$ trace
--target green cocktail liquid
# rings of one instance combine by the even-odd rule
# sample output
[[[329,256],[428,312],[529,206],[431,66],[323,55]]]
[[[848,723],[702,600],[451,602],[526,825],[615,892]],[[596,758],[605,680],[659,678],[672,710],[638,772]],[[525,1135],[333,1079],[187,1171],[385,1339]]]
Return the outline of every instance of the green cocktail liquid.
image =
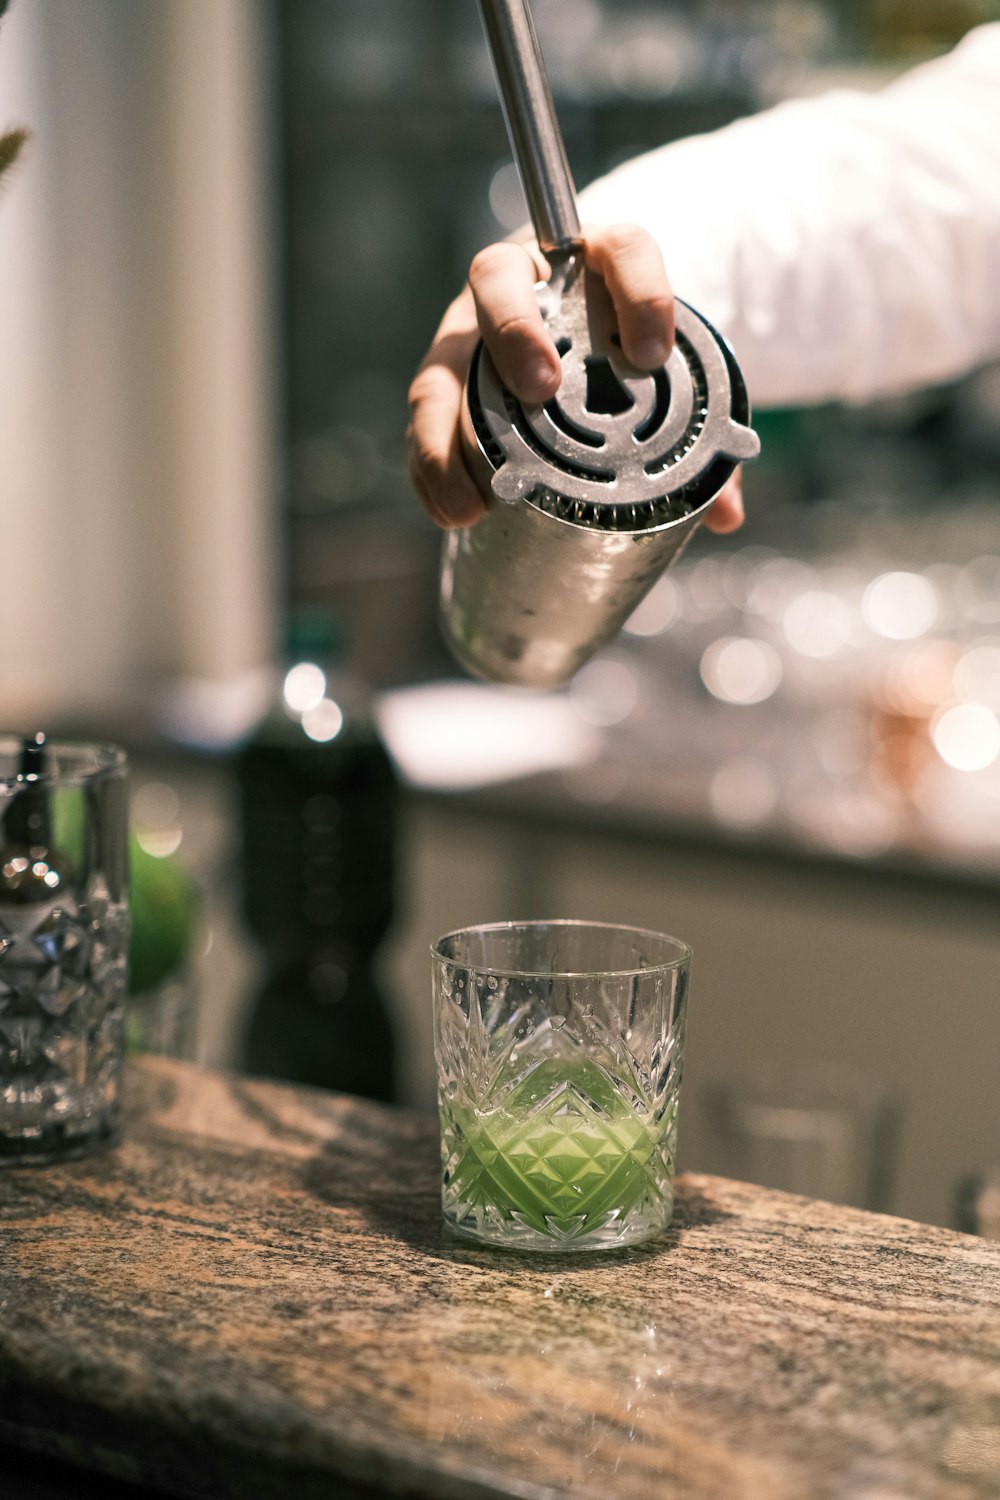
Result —
[[[673,1106],[655,1122],[649,1111],[634,1107],[603,1069],[585,1060],[544,1059],[504,1096],[501,1107],[489,1112],[443,1103],[445,1207],[456,1222],[472,1230],[482,1216],[527,1227],[555,1240],[581,1237],[599,1226],[624,1225],[630,1213],[645,1201],[655,1216],[670,1200],[673,1146]]]

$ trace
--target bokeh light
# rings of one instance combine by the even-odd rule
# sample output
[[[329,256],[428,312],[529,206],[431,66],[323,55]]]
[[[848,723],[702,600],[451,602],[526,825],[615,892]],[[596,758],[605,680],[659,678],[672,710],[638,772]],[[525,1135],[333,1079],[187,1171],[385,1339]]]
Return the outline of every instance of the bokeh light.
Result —
[[[285,677],[283,687],[284,700],[288,709],[295,713],[301,714],[316,707],[323,699],[326,689],[326,675],[318,665],[308,662],[301,662],[290,668]]]
[[[702,655],[699,672],[708,691],[720,701],[745,706],[761,703],[773,694],[781,681],[782,665],[777,651],[766,641],[748,637],[722,637],[711,644]]]
[[[302,726],[308,737],[317,742],[324,743],[331,741],[340,733],[344,722],[343,714],[338,704],[329,698],[322,698],[319,702],[308,708],[302,715]]]
[[[862,613],[867,624],[874,633],[890,640],[910,640],[925,634],[936,622],[939,607],[937,592],[929,580],[916,572],[894,571],[877,576],[867,587],[862,598]]]
[[[638,697],[638,685],[635,672],[631,665],[618,658],[600,657],[583,666],[570,685],[569,696],[574,709],[586,723],[599,727],[606,727],[623,722],[635,708]]]
[[[946,709],[936,717],[932,727],[932,736],[935,747],[943,760],[954,769],[970,772],[986,768],[1000,756],[1000,722],[995,714],[983,704],[961,703]]]
[[[849,641],[852,622],[851,612],[847,604],[836,594],[820,590],[808,590],[791,601],[785,610],[782,622],[783,632],[790,645],[802,655],[816,659],[830,658],[842,651]]]
[[[993,709],[1000,709],[1000,638],[986,638],[975,643],[963,654],[955,665],[952,681],[956,695],[963,701],[981,703]]]

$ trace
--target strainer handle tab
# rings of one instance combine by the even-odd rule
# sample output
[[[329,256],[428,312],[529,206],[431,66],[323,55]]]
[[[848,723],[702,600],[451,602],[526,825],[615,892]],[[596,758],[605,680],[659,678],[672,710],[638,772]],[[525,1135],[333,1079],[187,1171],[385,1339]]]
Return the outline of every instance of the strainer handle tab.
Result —
[[[564,259],[580,248],[581,232],[574,186],[527,0],[478,0],[508,132],[538,243],[549,261]]]

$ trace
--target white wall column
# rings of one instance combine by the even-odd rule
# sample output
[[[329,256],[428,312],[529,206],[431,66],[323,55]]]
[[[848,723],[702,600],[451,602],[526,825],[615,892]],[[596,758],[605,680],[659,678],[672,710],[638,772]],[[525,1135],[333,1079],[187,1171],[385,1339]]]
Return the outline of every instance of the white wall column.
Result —
[[[183,0],[137,5],[131,0],[15,4],[0,30],[0,124],[26,124],[34,134],[0,201],[0,721],[14,729],[73,715],[117,714],[170,679],[192,676],[223,683],[268,661],[272,652],[276,552],[272,336],[266,7],[253,0]]]

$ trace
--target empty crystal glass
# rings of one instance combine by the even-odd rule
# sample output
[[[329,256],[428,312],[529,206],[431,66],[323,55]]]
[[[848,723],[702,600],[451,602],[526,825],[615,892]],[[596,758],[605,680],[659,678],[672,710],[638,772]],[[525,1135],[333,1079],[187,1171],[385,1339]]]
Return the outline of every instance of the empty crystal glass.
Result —
[[[800,1061],[783,1067],[748,1064],[741,1077],[706,1085],[702,1098],[709,1130],[708,1147],[713,1157],[712,1168],[724,1175],[826,1201],[882,1212],[890,1212],[903,1111],[901,1098],[882,1079],[852,1067]]]
[[[0,740],[0,1164],[50,1160],[80,1153],[114,1137],[118,1130],[128,938],[128,892],[126,756],[114,746],[46,742],[42,735],[24,741]]]
[[[670,1222],[690,949],[672,937],[639,929],[579,921],[494,923],[443,936],[432,948],[435,1035],[441,1124],[444,1215],[455,1230],[492,1245],[552,1252],[616,1248],[650,1238]]]

